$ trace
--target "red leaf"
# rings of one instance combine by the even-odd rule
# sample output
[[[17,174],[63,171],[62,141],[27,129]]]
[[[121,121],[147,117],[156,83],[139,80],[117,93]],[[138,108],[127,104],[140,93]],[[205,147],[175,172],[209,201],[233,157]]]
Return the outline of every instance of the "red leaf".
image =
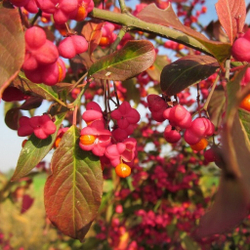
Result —
[[[0,82],[0,98],[4,90],[17,75],[21,67],[24,60],[25,46],[24,35],[18,10],[17,8],[15,9],[3,7],[0,3],[0,32],[1,36],[0,51],[1,51],[0,56],[0,73],[1,77]]]
[[[86,26],[85,24],[81,32],[82,34],[88,42],[89,43],[88,50],[89,55],[91,58],[91,55],[98,45],[100,41],[102,34],[101,29],[104,23],[101,23],[87,22]]]
[[[79,144],[80,131],[73,125],[64,135],[58,147],[53,156],[51,164],[52,168],[52,174],[47,180],[45,186],[45,206],[48,217],[53,224],[62,232],[70,237],[82,240],[89,229],[98,212],[99,207],[101,202],[103,181],[102,170],[98,158],[91,153],[80,149]]]
[[[227,34],[232,45],[237,35],[237,32],[242,32],[245,23],[246,13],[246,9],[245,0],[219,0],[216,4],[216,10],[221,24]]]
[[[193,38],[200,42],[203,46],[207,48],[212,55],[220,62],[222,62],[227,59],[230,55],[231,51],[231,45],[227,43],[223,43],[215,41],[211,41],[199,32],[188,27],[182,24],[176,15],[171,5],[164,10],[160,9],[154,4],[150,4],[142,10],[137,16],[140,19],[147,22],[158,24],[165,26],[170,27],[184,33],[187,37],[188,42],[188,36]]]
[[[42,105],[43,98],[34,96],[32,96],[26,100],[20,107],[20,109],[24,110],[28,110],[40,107],[41,103]]]
[[[191,35],[200,39],[209,41],[205,36],[198,32],[182,24],[181,22],[175,13],[171,5],[171,3],[165,10],[159,9],[155,4],[151,4],[147,6],[137,15],[139,19],[153,23],[160,24],[165,26],[174,28],[175,29]]]

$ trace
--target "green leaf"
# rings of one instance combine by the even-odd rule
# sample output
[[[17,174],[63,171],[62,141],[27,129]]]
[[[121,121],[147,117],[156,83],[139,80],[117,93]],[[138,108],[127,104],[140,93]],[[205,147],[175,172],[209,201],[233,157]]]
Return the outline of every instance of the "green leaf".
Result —
[[[86,238],[86,239],[81,247],[88,250],[95,250],[99,248],[97,247],[101,244],[103,244],[103,241],[101,240],[99,240],[95,237],[88,237],[90,238]],[[80,249],[79,247],[78,249]]]
[[[168,58],[166,55],[157,55],[154,63],[151,68],[150,66],[147,70],[148,75],[155,81],[160,81],[160,76],[161,72],[163,69],[165,65],[169,63]]]
[[[165,66],[162,71],[160,83],[163,93],[169,96],[175,95],[183,90],[188,87],[206,78],[211,75],[217,70],[219,66],[217,62],[214,58],[205,55],[199,56],[193,55],[195,56],[186,56],[172,63]]]
[[[138,105],[140,101],[140,91],[136,86],[137,81],[135,80],[137,79],[133,78],[122,82],[122,86],[127,90],[125,96],[126,96],[126,100],[128,101],[132,100],[134,101],[136,105]]]
[[[58,101],[58,96],[57,91],[54,91],[52,87],[44,84],[37,84],[29,82],[28,87],[31,91],[40,96],[49,101],[53,100]]]
[[[150,41],[146,40],[141,40],[139,41],[129,41],[125,44],[123,48],[109,55],[102,58],[92,65],[89,70],[89,77],[112,80],[119,80],[123,81],[128,79],[140,73],[145,70],[152,65],[155,59],[155,50],[153,45]]]
[[[232,122],[234,118],[233,119],[234,115],[233,112],[236,112],[239,106],[242,99],[240,98],[238,98],[237,94],[240,92],[242,92],[240,87],[240,83],[245,74],[246,71],[248,66],[246,65],[243,69],[237,72],[232,79],[228,82],[226,90],[227,92],[227,99],[226,118],[228,119]]]
[[[12,178],[12,181],[15,181],[27,175],[48,153],[51,149],[53,145],[57,135],[57,133],[63,120],[64,120],[65,114],[64,112],[56,117],[55,126],[56,124],[57,130],[55,133],[51,135],[47,138],[42,140],[38,138],[33,134],[25,144],[25,145],[22,149],[19,157],[15,171]]]
[[[192,250],[199,250],[200,248],[196,242],[190,237],[185,233],[184,233],[182,237],[181,235],[182,241],[182,246],[183,244],[185,248],[183,249]]]
[[[215,125],[216,128],[220,127],[222,120],[222,114],[224,113],[225,109],[225,103],[226,101],[225,92],[223,88],[219,89],[216,89],[213,94],[208,106],[208,111],[210,118],[211,122]]]
[[[113,180],[105,180],[104,183],[103,188],[103,192],[107,193],[112,191],[114,188],[114,184]]]
[[[244,130],[245,130],[249,140],[250,142],[250,112],[247,111],[243,109],[239,109],[238,111],[239,117],[244,128]]]
[[[50,101],[55,101],[59,103],[64,106],[66,105],[60,101],[58,93],[60,88],[59,89],[55,86],[52,87],[44,84],[38,84],[34,83],[27,79],[23,73],[22,72],[19,74],[19,78],[17,78],[14,80],[12,85],[15,87],[19,89],[23,92],[29,94],[27,93],[32,92],[32,94],[47,100]]]
[[[231,45],[227,43],[223,43],[210,41],[204,41],[197,38],[197,40],[205,46],[210,52],[218,61],[223,68],[223,66],[225,61],[230,57],[231,53]]]
[[[52,159],[52,174],[47,180],[45,186],[45,206],[48,217],[59,230],[70,237],[82,240],[89,229],[98,212],[101,201],[103,185],[103,179],[102,170],[99,159],[90,152],[81,150],[79,143],[80,131],[73,125],[63,136],[59,146],[55,152]]]
[[[1,51],[0,56],[0,73],[1,77],[0,82],[0,99],[4,90],[17,75],[22,65],[24,60],[25,48],[24,33],[22,27],[20,18],[19,13],[17,8],[14,9],[8,6],[4,5],[1,2],[0,7],[0,32],[1,36],[0,51]]]

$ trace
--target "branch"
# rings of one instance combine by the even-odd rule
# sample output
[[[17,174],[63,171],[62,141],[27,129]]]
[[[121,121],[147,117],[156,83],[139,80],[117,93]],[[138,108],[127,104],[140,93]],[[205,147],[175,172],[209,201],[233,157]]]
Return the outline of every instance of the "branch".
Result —
[[[124,0],[119,0],[119,2],[120,8],[122,13],[127,13],[128,11]]]
[[[117,13],[105,10],[97,9],[99,8],[94,8],[90,15],[91,17],[118,24],[125,26],[130,30],[139,30],[150,33],[153,33],[160,36],[177,42],[183,44],[187,46],[195,49],[208,55],[212,54],[199,42],[195,39],[181,32],[162,25],[151,23],[146,22],[139,19],[129,13]]]

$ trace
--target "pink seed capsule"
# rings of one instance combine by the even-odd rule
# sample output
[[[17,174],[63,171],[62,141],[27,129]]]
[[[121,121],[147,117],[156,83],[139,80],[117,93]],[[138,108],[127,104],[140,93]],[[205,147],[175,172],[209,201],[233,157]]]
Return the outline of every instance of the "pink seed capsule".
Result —
[[[165,110],[164,113],[164,117],[168,117],[169,121],[172,126],[177,126],[181,128],[188,128],[191,126],[192,120],[191,114],[181,105],[177,104],[179,105],[177,105],[170,109]]]
[[[46,40],[46,35],[45,31],[42,28],[35,26],[32,27],[26,30],[25,35],[25,41],[29,47],[33,49],[37,49],[41,47],[41,46],[45,44]]]
[[[202,137],[198,136],[195,134],[194,134],[192,130],[188,129],[187,129],[184,134],[184,138],[187,143],[191,145],[193,145],[197,143],[201,140]]]
[[[206,121],[205,123],[204,120],[206,118],[196,118],[192,123],[189,129],[192,133],[193,134],[200,138],[205,137],[208,126]]]
[[[87,51],[88,47],[88,44],[86,40],[83,36],[74,35],[66,38],[62,41],[60,43],[58,47],[59,54],[63,57],[68,58],[72,58],[76,56],[76,54],[79,54],[84,52]]]
[[[212,136],[214,134],[215,128],[214,124],[208,119],[207,118],[203,118],[203,120],[206,125],[206,136]]]
[[[244,37],[240,37],[242,38],[238,38],[234,43],[232,47],[232,54],[235,59],[239,61],[245,61],[250,62],[250,49],[249,51],[250,44],[250,40],[249,40]]]
[[[179,127],[185,129],[189,128],[191,126],[192,122],[192,118],[190,113],[188,111],[183,118],[178,124]]]
[[[170,112],[172,108],[168,108],[164,110],[163,115],[163,116],[165,119],[169,119],[170,115]]]
[[[170,125],[168,125],[165,129],[164,134],[164,138],[165,138],[167,142],[171,143],[175,143],[179,141],[181,139],[181,135],[180,134],[177,130],[173,129],[174,128]]]

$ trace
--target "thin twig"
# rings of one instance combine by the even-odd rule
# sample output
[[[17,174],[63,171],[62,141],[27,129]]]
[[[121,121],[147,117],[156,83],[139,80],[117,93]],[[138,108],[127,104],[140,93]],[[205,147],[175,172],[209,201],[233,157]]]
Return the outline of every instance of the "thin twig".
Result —
[[[114,91],[117,103],[116,102],[116,106],[120,106],[119,98],[118,97],[116,85],[115,80],[113,83],[114,87]]]
[[[122,28],[120,30],[118,35],[116,39],[112,44],[110,47],[110,51],[111,53],[116,50],[117,47],[122,39],[126,33],[128,29],[127,28],[126,26],[122,26]]]
[[[107,102],[108,113],[110,113],[111,109],[110,107],[109,100],[111,99],[110,86],[110,81],[108,80],[106,80],[107,87],[107,91],[108,95]]]
[[[201,113],[200,102],[200,88],[198,83],[197,86],[197,99],[196,97],[198,107],[198,111],[199,117],[201,117]]]
[[[107,97],[106,88],[106,82],[103,80],[101,80],[102,86],[103,84],[104,94],[104,99],[105,111],[107,114],[107,105],[106,101]]]
[[[33,26],[37,20],[39,16],[40,17],[42,13],[42,11],[40,9],[39,10],[34,17],[31,23],[31,26]]]
[[[73,114],[73,118],[72,125],[75,125],[76,127],[77,115],[78,106],[76,105],[74,108]]]
[[[82,81],[83,81],[83,80],[88,74],[88,72],[87,72],[74,84],[73,85],[70,90],[69,92],[70,92],[75,88],[76,88],[77,85]],[[86,84],[83,86],[86,86],[87,82]]]
[[[217,85],[217,83],[220,77],[220,74],[218,74],[209,93],[209,94],[205,103],[203,106],[203,110],[206,112],[207,112],[208,106],[209,104],[215,89]]]
[[[119,0],[120,10],[121,8],[121,13],[127,13],[128,11],[124,0]]]

